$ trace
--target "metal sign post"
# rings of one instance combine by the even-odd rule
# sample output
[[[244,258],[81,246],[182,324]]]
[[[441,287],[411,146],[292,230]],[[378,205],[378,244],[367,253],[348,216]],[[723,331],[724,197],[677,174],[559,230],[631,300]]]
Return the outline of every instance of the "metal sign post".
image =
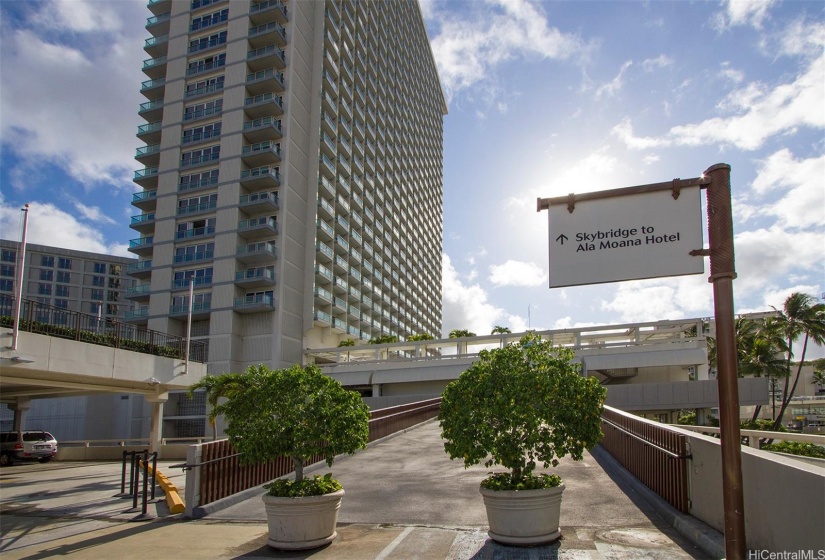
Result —
[[[735,277],[734,254],[729,164],[716,164],[705,171],[702,177],[560,197],[537,199],[537,211],[548,210],[550,224],[550,288],[704,272],[696,257],[709,256],[714,296],[714,309],[717,337],[717,354],[726,552],[727,559],[744,560],[746,554],[737,365],[732,282]],[[688,249],[682,241],[689,240],[689,248],[701,244],[701,234],[697,239],[691,226],[697,215],[679,216],[679,212],[692,212],[693,205],[669,201],[664,191],[670,190],[672,199],[678,202],[682,189],[706,188],[709,249]],[[664,262],[665,271],[655,269]]]

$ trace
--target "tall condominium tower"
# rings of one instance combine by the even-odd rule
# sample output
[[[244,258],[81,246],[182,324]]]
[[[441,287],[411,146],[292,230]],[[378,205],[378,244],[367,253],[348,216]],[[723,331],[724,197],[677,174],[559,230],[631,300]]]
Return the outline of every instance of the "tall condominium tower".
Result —
[[[384,335],[441,334],[442,134],[446,105],[417,0],[265,0],[149,0],[148,33],[142,93],[147,99],[138,112],[148,122],[138,128],[140,168],[133,179],[142,189],[131,202],[140,212],[130,223],[140,236],[130,242],[130,250],[141,259],[130,270],[140,283],[128,294],[133,303],[128,320],[165,333],[185,333],[191,283],[194,279],[192,335],[208,341],[210,372],[238,371],[261,362],[276,368],[303,360],[304,349],[337,346],[344,339],[366,340]]]

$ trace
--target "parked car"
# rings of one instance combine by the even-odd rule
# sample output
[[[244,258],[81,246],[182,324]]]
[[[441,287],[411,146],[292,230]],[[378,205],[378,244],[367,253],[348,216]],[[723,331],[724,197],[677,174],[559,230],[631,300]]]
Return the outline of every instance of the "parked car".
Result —
[[[57,441],[53,435],[41,430],[27,430],[19,432],[15,431],[0,433],[0,466],[7,466],[16,461],[37,460],[43,464],[49,461],[57,454]]]

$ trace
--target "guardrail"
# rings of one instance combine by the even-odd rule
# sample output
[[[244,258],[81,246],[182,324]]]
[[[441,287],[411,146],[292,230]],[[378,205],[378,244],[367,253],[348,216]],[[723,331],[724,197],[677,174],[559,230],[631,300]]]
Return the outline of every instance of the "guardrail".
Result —
[[[749,430],[741,429],[740,434],[743,438],[747,437],[749,446],[756,449],[761,449],[762,444],[766,443],[770,440],[776,440],[817,444],[825,447],[825,435],[808,434],[791,432],[781,432],[757,430]],[[720,435],[720,428],[716,427],[703,426],[675,425],[674,427],[695,432],[714,435]]]
[[[227,439],[190,446],[186,463],[172,466],[186,470],[186,517],[192,517],[195,508],[206,505],[270,481],[293,472],[294,466],[289,458],[281,457],[264,464],[254,465],[245,465],[240,462],[241,453],[237,452]],[[429,400],[372,411],[369,427],[369,441],[372,442],[420,423],[437,416],[440,410],[441,397]],[[313,464],[323,460],[321,455],[312,458],[309,463]]]
[[[185,358],[186,338],[106,319],[102,319],[92,315],[44,304],[23,298],[21,310],[19,330],[34,333],[159,356],[181,359]],[[0,293],[0,326],[10,328],[14,325],[15,297]],[[200,341],[190,341],[190,359],[196,362],[205,363],[207,359],[207,345]]]
[[[659,495],[682,513],[689,513],[688,488],[688,462],[690,456],[685,435],[674,432],[666,427],[606,406],[603,411],[602,420],[603,439],[601,444],[619,463],[644,484]]]

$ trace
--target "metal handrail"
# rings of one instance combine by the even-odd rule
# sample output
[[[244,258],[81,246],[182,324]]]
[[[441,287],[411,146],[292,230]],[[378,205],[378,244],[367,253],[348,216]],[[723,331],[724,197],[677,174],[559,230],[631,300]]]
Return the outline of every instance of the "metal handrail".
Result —
[[[664,453],[673,458],[678,459],[692,459],[692,453],[682,454],[678,454],[655,444],[623,428],[619,425],[603,417],[602,418],[602,422],[609,424],[626,435],[635,439],[659,451]]]

